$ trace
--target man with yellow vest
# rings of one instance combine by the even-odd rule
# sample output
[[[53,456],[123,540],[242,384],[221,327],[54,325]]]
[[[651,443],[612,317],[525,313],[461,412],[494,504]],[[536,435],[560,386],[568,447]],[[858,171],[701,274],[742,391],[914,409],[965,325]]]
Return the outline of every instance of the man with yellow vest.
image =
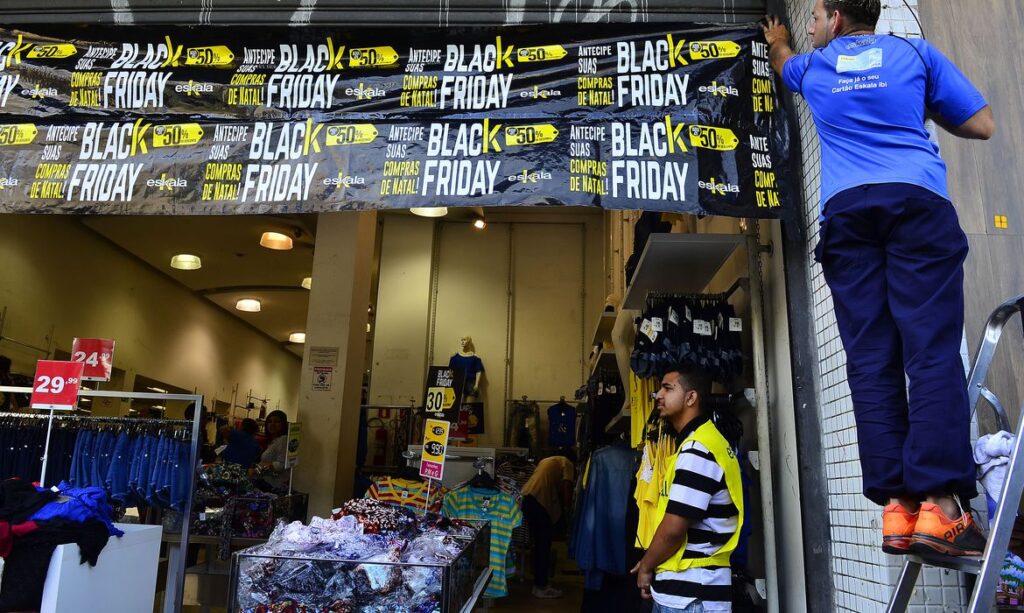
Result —
[[[630,571],[637,575],[637,585],[645,599],[654,598],[653,613],[700,613],[704,611],[731,611],[732,595],[730,557],[738,542],[744,512],[740,468],[732,448],[700,406],[710,392],[711,383],[707,373],[694,365],[681,365],[665,374],[656,397],[656,407],[661,415],[675,430],[679,444],[673,470],[666,471],[654,520],[658,526],[644,558]]]

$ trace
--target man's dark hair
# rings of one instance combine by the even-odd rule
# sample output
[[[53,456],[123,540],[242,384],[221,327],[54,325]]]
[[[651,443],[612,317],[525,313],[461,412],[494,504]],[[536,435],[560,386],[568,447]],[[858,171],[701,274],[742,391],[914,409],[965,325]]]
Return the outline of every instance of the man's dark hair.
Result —
[[[0,355],[0,374],[5,375],[10,374],[12,362],[10,358],[4,355]]]
[[[244,418],[241,423],[241,429],[245,432],[249,434],[254,436],[258,433],[259,427],[257,422],[253,419],[249,418]]]
[[[678,373],[684,385],[687,389],[696,391],[701,401],[703,407],[710,395],[712,382],[709,374],[704,369],[697,365],[689,362],[686,362],[670,368],[667,372],[674,372]]]
[[[874,28],[879,20],[881,9],[881,0],[823,0],[824,7],[827,15],[831,16],[836,10],[840,11],[849,22],[849,25],[859,25]]]

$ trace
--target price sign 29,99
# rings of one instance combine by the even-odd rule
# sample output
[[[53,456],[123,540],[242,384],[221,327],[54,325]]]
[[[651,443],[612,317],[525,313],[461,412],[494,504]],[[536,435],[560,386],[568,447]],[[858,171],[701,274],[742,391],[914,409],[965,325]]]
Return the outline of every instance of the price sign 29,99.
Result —
[[[33,390],[30,402],[31,409],[72,410],[76,405],[83,372],[83,364],[78,362],[71,362],[38,360],[33,383]]]

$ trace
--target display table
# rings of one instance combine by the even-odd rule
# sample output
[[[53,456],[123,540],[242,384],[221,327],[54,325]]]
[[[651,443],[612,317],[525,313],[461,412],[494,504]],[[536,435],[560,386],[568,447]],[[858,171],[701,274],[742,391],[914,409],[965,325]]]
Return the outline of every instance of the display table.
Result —
[[[161,526],[129,524],[114,524],[126,533],[121,538],[111,537],[99,557],[95,567],[80,563],[80,550],[77,544],[58,545],[51,558],[43,591],[40,613],[57,613],[69,611],[101,611],[105,613],[136,613],[153,610],[162,530]]]

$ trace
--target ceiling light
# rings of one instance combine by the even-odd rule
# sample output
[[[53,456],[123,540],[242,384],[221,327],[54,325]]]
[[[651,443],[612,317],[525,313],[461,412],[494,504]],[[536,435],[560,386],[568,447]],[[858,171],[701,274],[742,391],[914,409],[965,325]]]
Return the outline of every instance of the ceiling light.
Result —
[[[302,287],[308,290],[311,290],[312,282],[312,278],[310,277],[304,277],[301,283],[301,287]]]
[[[476,229],[481,230],[486,229],[487,225],[486,221],[482,218],[477,218],[473,221],[473,225]]]
[[[293,241],[291,237],[277,232],[264,232],[261,237],[260,244],[263,247],[274,250],[289,250],[293,248]]]
[[[179,254],[174,256],[171,258],[170,267],[181,270],[196,270],[202,268],[201,259],[199,256],[188,254]]]
[[[305,332],[294,332],[289,335],[289,342],[299,344],[305,343],[306,337]]]
[[[149,386],[146,388],[154,392],[164,394],[168,393],[167,390],[157,387]]]
[[[442,217],[447,215],[448,211],[446,207],[440,206],[442,207],[416,207],[410,208],[410,212],[418,216],[434,218],[435,217]]]
[[[246,299],[240,299],[236,302],[235,309],[246,312],[261,312],[261,304],[260,300],[256,299],[244,298]]]

